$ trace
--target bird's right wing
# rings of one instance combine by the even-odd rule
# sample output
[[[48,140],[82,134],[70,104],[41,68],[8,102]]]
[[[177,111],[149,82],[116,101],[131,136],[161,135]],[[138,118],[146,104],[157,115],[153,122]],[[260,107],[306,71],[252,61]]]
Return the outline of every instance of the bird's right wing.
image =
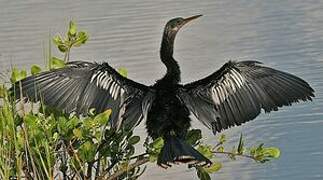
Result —
[[[149,87],[133,81],[124,77],[106,63],[101,64],[77,61],[68,63],[64,68],[43,72],[34,76],[30,76],[15,84],[12,89],[16,94],[16,98],[20,98],[20,84],[22,88],[22,93],[24,97],[28,97],[32,101],[37,101],[41,100],[45,105],[59,109],[67,113],[74,112],[78,114],[86,114],[93,108],[99,113],[112,108],[112,114],[110,118],[111,126],[117,129],[123,124],[127,128],[132,128],[145,118],[154,98],[154,93]]]
[[[224,65],[217,71],[203,79],[184,85],[179,94],[179,96],[190,110],[203,124],[212,129],[214,134],[235,125],[239,125],[255,118],[263,109],[267,112],[273,111],[284,105],[287,106],[294,102],[310,100],[314,95],[314,90],[303,80],[293,75],[261,65],[261,63],[253,61],[230,62]]]

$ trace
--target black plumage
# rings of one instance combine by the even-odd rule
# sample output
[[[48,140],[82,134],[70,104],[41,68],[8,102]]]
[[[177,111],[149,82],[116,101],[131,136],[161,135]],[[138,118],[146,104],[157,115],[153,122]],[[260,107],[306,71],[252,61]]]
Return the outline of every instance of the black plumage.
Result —
[[[293,75],[264,66],[260,62],[254,61],[229,62],[225,64],[217,71],[203,79],[184,85],[180,85],[180,67],[173,57],[173,49],[175,37],[180,28],[192,20],[202,16],[198,15],[187,18],[176,18],[169,21],[165,27],[160,50],[161,61],[167,66],[167,72],[164,77],[151,86],[140,84],[122,76],[105,62],[101,64],[77,61],[68,63],[64,68],[41,73],[37,75],[28,77],[21,81],[23,95],[33,101],[42,100],[45,104],[62,110],[68,113],[86,114],[91,108],[95,108],[97,112],[102,112],[108,108],[112,108],[111,126],[117,130],[121,128],[132,129],[142,120],[146,120],[147,133],[154,139],[160,137],[164,138],[165,144],[158,158],[157,164],[167,168],[171,163],[186,162],[198,164],[207,164],[212,163],[186,142],[184,138],[190,127],[190,117],[191,113],[206,126],[212,130],[214,134],[230,127],[252,120],[260,113],[262,108],[266,112],[274,111],[283,106],[288,106],[295,102],[310,100],[314,95],[314,90],[303,80]],[[18,83],[13,88],[18,96]]]

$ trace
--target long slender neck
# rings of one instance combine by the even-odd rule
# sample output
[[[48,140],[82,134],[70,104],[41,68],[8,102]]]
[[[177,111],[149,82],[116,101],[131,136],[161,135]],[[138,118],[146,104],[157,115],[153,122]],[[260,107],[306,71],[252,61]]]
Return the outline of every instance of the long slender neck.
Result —
[[[178,84],[180,81],[180,68],[178,64],[173,57],[173,50],[176,33],[169,33],[169,32],[165,30],[162,40],[160,52],[160,56],[161,60],[165,65],[167,69],[167,73],[166,74],[162,79],[164,81],[169,82],[167,83]]]

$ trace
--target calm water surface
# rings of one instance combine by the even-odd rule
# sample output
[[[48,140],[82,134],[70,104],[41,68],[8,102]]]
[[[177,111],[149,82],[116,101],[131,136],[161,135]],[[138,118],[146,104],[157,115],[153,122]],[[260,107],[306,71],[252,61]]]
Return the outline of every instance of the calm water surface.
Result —
[[[313,102],[296,104],[292,107],[284,107],[278,112],[260,115],[257,119],[242,126],[225,131],[231,146],[235,143],[242,131],[249,145],[263,142],[269,146],[277,146],[281,148],[282,154],[280,159],[263,165],[256,164],[249,160],[227,161],[219,173],[212,175],[214,179],[279,179],[283,180],[290,179],[296,180],[323,179],[323,32],[323,1],[315,0],[273,0],[269,1],[255,0],[209,0],[203,1],[189,0],[185,1],[175,0],[157,1],[145,0],[137,1],[129,0],[119,1],[115,0],[103,1],[54,1],[48,2],[39,0],[23,1],[0,0],[0,69],[3,74],[12,65],[26,68],[33,64],[43,64],[47,52],[43,50],[48,48],[48,38],[58,32],[63,33],[69,20],[74,18],[82,29],[88,30],[91,38],[85,46],[72,51],[71,60],[107,61],[115,67],[126,67],[129,71],[129,77],[145,84],[150,84],[163,75],[165,69],[159,60],[159,47],[163,26],[170,18],[178,16],[188,16],[200,13],[205,15],[182,30],[176,40],[175,56],[182,68],[182,78],[184,83],[199,79],[213,72],[228,60],[240,60],[257,59],[272,67],[290,72],[301,77],[310,83],[316,92],[316,97]],[[177,166],[168,170],[162,169],[150,164],[149,168],[141,179],[197,179],[194,171],[190,171],[184,166]],[[194,126],[204,130],[205,142],[215,143],[217,139],[196,120]],[[142,125],[135,131],[143,136],[147,135]],[[54,48],[52,54],[59,54]]]

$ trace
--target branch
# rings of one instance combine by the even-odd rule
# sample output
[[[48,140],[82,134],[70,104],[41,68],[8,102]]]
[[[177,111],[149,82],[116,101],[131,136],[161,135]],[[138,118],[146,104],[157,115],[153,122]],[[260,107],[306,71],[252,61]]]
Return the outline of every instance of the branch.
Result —
[[[146,152],[132,157],[131,156],[130,160],[144,157],[146,155],[148,155],[148,153]]]
[[[257,160],[254,156],[241,154],[237,153],[228,152],[216,151],[212,151],[212,153],[217,154],[224,154],[228,155],[237,156],[243,157],[251,159],[255,161],[257,161]]]
[[[116,172],[107,178],[107,180],[111,180],[115,179],[126,172],[131,170],[135,168],[148,162],[149,162],[149,158],[147,157],[144,158],[139,160],[138,160],[132,164],[131,164],[126,168],[121,169]]]

